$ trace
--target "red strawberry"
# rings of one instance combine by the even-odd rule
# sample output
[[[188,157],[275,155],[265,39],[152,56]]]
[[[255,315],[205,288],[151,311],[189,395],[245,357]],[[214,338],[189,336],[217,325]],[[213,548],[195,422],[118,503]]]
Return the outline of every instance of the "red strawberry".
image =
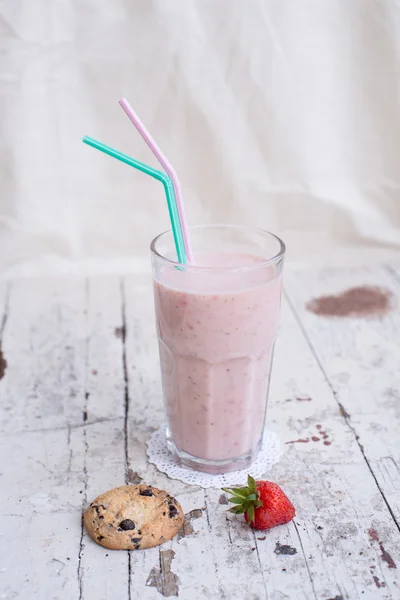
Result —
[[[294,518],[295,514],[295,508],[283,491],[277,484],[267,481],[256,481],[249,474],[247,487],[239,488],[221,488],[226,492],[233,495],[227,500],[236,505],[228,510],[236,514],[244,514],[245,520],[249,523],[252,528],[259,530],[265,530],[288,522]]]

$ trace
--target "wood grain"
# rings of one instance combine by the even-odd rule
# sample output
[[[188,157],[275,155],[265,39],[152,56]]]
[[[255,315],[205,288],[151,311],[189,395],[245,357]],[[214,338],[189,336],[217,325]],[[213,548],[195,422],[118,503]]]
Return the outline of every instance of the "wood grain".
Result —
[[[376,267],[355,270],[287,271],[280,332],[276,348],[267,425],[278,433],[286,453],[268,476],[282,485],[297,507],[294,522],[264,533],[251,531],[242,520],[226,514],[227,505],[220,503],[221,490],[204,490],[171,480],[146,461],[145,444],[150,434],[164,420],[150,278],[146,276],[39,279],[0,284],[0,346],[8,365],[0,382],[0,467],[1,495],[0,598],[112,599],[207,598],[290,600],[391,599],[400,598],[399,467],[400,398],[396,397],[399,388],[400,270]],[[81,515],[88,502],[101,492],[121,484],[137,482],[140,478],[177,496],[187,516],[187,526],[178,537],[159,548],[128,553],[108,551],[94,544],[81,528]],[[369,319],[320,317],[305,308],[311,298],[340,292],[357,285],[373,285],[390,289],[393,309],[383,317]]]
[[[400,416],[400,364],[399,357],[400,323],[399,284],[387,269],[377,267],[372,270],[361,268],[345,271],[331,270],[315,274],[310,272],[299,274],[289,273],[286,284],[293,299],[295,309],[309,343],[310,348],[315,355],[321,369],[330,385],[347,424],[357,441],[365,460],[379,487],[382,496],[386,502],[396,524],[400,530],[400,488],[398,484],[400,472],[400,436],[398,427]],[[391,293],[391,310],[383,316],[359,319],[321,318],[306,310],[306,300],[324,293],[337,293],[353,287],[368,285],[376,286]]]

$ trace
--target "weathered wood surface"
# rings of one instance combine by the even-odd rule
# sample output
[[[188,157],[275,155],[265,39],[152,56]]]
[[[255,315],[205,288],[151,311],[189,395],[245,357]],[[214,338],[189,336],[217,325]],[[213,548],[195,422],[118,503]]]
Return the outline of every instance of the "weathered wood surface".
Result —
[[[204,490],[169,479],[146,461],[145,442],[163,417],[150,281],[147,276],[39,279],[0,283],[0,480],[0,598],[89,600],[154,599],[175,595],[186,600],[206,598],[291,600],[400,599],[400,310],[400,270],[393,266],[372,269],[287,271],[280,334],[277,343],[268,420],[268,427],[278,432],[286,454],[267,477],[281,483],[298,508],[294,522],[263,534],[251,531],[239,520],[227,515],[219,490]],[[176,494],[188,516],[184,533],[160,548],[128,553],[108,551],[94,544],[81,527],[81,511],[96,494],[121,484],[137,482],[141,479]],[[322,317],[305,308],[310,299],[367,284],[390,289],[392,308],[386,315],[370,318]]]

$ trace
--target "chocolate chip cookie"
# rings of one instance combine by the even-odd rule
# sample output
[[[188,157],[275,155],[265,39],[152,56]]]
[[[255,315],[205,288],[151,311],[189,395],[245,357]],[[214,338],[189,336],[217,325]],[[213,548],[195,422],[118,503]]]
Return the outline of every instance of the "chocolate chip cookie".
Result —
[[[115,488],[97,497],[90,505],[84,515],[84,522],[89,533],[93,540],[106,548],[126,550],[143,549],[159,545],[175,536],[183,524],[184,516],[181,506],[175,499],[166,492],[148,485],[139,484]]]

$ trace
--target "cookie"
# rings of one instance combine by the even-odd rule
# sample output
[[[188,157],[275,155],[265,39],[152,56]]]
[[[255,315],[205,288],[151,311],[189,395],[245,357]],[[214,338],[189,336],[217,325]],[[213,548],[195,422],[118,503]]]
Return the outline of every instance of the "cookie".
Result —
[[[109,549],[132,550],[148,548],[159,545],[175,536],[184,522],[184,515],[180,504],[165,491],[147,485],[139,484],[115,488],[97,497],[90,505],[84,515],[84,522],[88,532],[95,542]]]

